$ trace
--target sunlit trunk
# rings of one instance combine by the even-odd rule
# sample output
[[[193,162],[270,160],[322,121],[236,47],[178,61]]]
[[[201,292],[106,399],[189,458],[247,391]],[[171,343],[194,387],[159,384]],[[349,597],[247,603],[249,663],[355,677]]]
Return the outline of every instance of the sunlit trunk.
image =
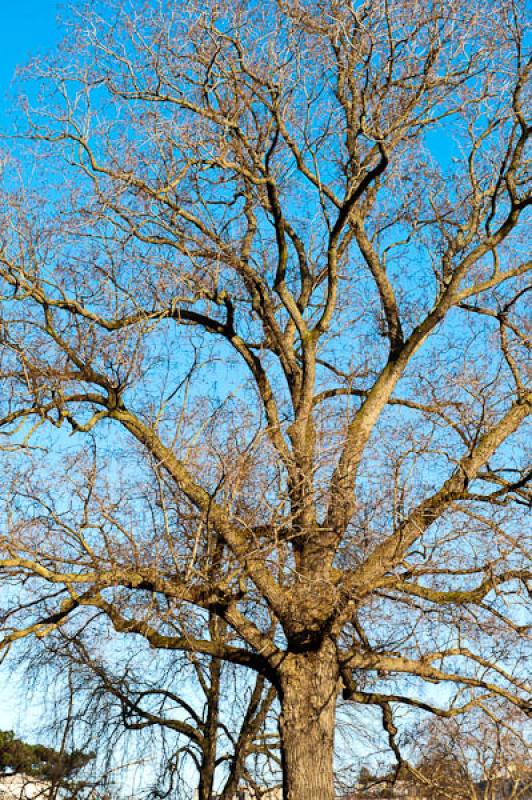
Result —
[[[338,669],[334,646],[328,641],[319,651],[290,656],[282,668],[281,686],[282,690],[280,726],[284,792],[284,800],[334,800],[334,786],[333,759],[336,699],[338,687]]]

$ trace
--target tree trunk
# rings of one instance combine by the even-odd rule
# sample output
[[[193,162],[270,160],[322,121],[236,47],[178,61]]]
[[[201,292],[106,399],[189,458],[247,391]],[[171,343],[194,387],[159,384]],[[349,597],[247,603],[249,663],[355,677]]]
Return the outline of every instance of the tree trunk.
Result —
[[[284,800],[334,800],[334,784],[333,759],[336,700],[338,689],[338,669],[335,647],[329,640],[316,652],[289,655],[281,667],[281,706],[280,727],[283,774]]]
[[[198,790],[198,800],[211,800],[214,796],[214,779],[216,767],[218,725],[219,721],[220,688],[222,663],[217,659],[211,659],[208,670],[209,674],[209,687],[206,691],[207,707],[207,713],[204,732],[200,773],[200,778]]]

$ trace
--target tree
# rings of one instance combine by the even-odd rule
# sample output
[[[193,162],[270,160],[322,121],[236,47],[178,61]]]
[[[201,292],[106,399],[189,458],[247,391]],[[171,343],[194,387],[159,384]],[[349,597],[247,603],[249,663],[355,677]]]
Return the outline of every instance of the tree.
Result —
[[[118,654],[111,640],[105,648],[100,637],[96,653],[92,630],[89,637],[78,631],[74,637],[65,635],[44,642],[37,669],[31,669],[35,681],[42,670],[50,670],[52,677],[67,669],[71,675],[70,688],[75,707],[70,709],[70,729],[84,731],[85,743],[98,751],[99,761],[95,772],[113,775],[116,784],[131,762],[139,761],[149,777],[145,787],[155,797],[165,797],[176,792],[180,798],[189,790],[191,767],[196,770],[198,800],[233,800],[241,782],[253,787],[257,766],[263,769],[269,760],[276,759],[276,738],[271,718],[275,692],[259,674],[250,682],[219,660],[191,653],[179,659],[159,659],[155,666],[150,653],[137,646],[121,647]]]
[[[425,791],[436,800],[447,800],[447,798],[485,800],[527,800],[532,794],[532,777],[530,751],[526,740],[519,731],[512,728],[513,714],[502,726],[496,716],[492,719],[477,712],[465,719],[456,718],[449,722],[437,718],[426,723],[420,733],[418,744],[418,761],[417,768],[425,785]]]
[[[49,782],[54,786],[67,785],[72,776],[86,765],[94,758],[94,754],[88,754],[80,751],[62,752],[41,744],[29,744],[15,737],[13,731],[0,731],[0,774],[19,774]]]
[[[3,285],[2,348],[5,532],[1,537],[5,650],[22,638],[87,627],[105,617],[118,633],[141,636],[156,650],[193,651],[261,674],[278,693],[284,790],[287,800],[332,800],[333,746],[337,696],[380,710],[390,749],[401,762],[396,709],[404,706],[448,718],[497,698],[526,711],[522,601],[530,574],[523,517],[530,498],[522,431],[532,400],[526,381],[526,145],[529,128],[525,115],[529,63],[525,57],[522,9],[512,0],[325,2],[133,2],[128,6],[109,0],[80,13],[57,57],[31,65],[30,74],[44,90],[40,102],[26,101],[30,156],[6,169],[0,262]],[[213,614],[231,634],[221,638],[208,627]],[[435,682],[446,690],[438,705],[430,688]],[[40,165],[33,183],[26,164]]]
[[[522,732],[514,727],[518,720],[512,712],[502,720],[495,712],[491,717],[475,709],[470,715],[455,715],[452,719],[436,717],[426,719],[414,726],[409,745],[409,754],[415,767],[404,762],[400,770],[375,775],[365,767],[360,770],[356,787],[345,794],[346,800],[369,797],[382,798],[409,797],[421,800],[529,800],[532,790],[530,751]]]

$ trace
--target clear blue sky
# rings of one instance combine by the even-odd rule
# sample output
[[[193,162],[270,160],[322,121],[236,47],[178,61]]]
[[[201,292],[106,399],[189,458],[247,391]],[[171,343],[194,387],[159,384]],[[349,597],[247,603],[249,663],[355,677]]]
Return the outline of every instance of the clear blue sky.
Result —
[[[0,121],[3,127],[6,96],[10,89],[17,66],[25,64],[32,55],[50,50],[56,43],[61,35],[57,17],[61,9],[65,10],[65,4],[56,0],[0,0]]]
[[[6,106],[12,105],[6,96],[13,90],[12,83],[17,66],[25,64],[32,55],[45,52],[54,47],[61,34],[57,21],[57,16],[61,6],[58,0],[0,0],[0,129],[4,129],[8,122],[5,115]],[[35,710],[29,708],[27,699],[21,704],[21,686],[2,668],[0,674],[0,729],[9,727],[22,728],[30,724]]]

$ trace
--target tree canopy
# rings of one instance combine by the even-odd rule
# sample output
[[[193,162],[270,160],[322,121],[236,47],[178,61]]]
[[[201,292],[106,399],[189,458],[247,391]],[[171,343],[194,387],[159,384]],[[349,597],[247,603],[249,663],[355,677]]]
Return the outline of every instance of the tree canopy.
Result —
[[[15,144],[6,163],[0,213],[0,417],[4,519],[0,535],[2,652],[37,638],[78,637],[97,652],[105,636],[136,637],[154,651],[189,654],[257,673],[279,702],[280,768],[286,800],[332,800],[335,718],[339,696],[379,723],[398,770],[402,763],[401,710],[451,719],[475,709],[504,722],[509,708],[529,712],[525,605],[531,573],[526,514],[531,500],[525,430],[532,396],[529,386],[528,121],[529,74],[525,9],[515,0],[308,0],[237,1],[105,0],[78,11],[58,53],[31,63],[18,127],[28,149]]]
[[[85,766],[94,758],[94,754],[87,754],[80,751],[62,752],[41,744],[30,744],[16,737],[12,731],[0,731],[0,774],[19,774],[57,784],[62,783],[71,778],[73,774]]]

